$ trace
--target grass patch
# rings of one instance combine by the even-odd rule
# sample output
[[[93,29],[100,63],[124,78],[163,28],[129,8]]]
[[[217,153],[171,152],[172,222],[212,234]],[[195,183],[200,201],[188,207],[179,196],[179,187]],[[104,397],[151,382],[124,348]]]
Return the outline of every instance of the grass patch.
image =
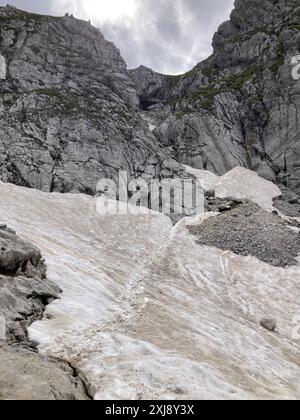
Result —
[[[182,119],[186,114],[186,112],[182,111],[180,111],[175,114],[175,115],[177,119]]]
[[[175,87],[178,83],[179,81],[196,76],[200,73],[201,70],[197,68],[198,69],[193,69],[183,74],[179,75],[169,75],[165,76],[168,83],[170,87]]]
[[[211,111],[213,110],[214,100],[215,96],[223,92],[223,90],[222,89],[218,89],[211,86],[207,86],[209,87],[202,88],[197,91],[192,93],[189,97],[193,99],[194,100],[199,100],[199,106],[204,109]]]
[[[59,90],[50,88],[43,88],[39,89],[35,89],[33,92],[37,94],[44,95],[52,97],[61,97],[61,92]]]
[[[210,86],[199,89],[198,91],[197,91],[191,94],[190,96],[195,99],[204,97],[208,99],[212,99],[213,98],[217,95],[223,92],[223,90],[221,89],[217,89],[211,86]]]
[[[194,77],[198,75],[199,75],[200,71],[200,69],[196,68],[193,69],[187,72],[183,75],[183,78],[189,78]]]
[[[43,89],[35,89],[32,93],[40,95],[44,95],[57,100],[59,102],[55,109],[58,109],[58,106],[62,115],[72,115],[75,113],[78,115],[84,115],[87,119],[92,120],[98,120],[100,116],[105,117],[110,117],[115,115],[121,119],[127,120],[130,118],[130,114],[125,107],[119,106],[103,107],[96,102],[92,98],[84,97],[75,93],[70,93],[65,91],[61,91],[56,89],[45,88]]]
[[[249,40],[255,35],[259,33],[263,33],[269,36],[275,35],[274,34],[274,30],[271,28],[265,27],[261,27],[251,31],[250,31],[246,33],[238,35],[234,37],[229,40],[230,43],[235,42],[244,42]]]
[[[284,65],[285,61],[284,56],[281,56],[273,62],[269,67],[269,69],[273,72],[271,73],[277,74],[279,71],[280,67],[282,67]]]
[[[224,79],[224,80],[227,84],[228,88],[237,91],[237,90],[241,90],[244,85],[247,81],[249,81],[256,75],[257,69],[256,65],[252,65],[254,66],[251,66],[246,70],[239,74],[230,76]]]
[[[189,113],[194,112],[191,110],[184,110],[184,103],[193,104],[197,101],[197,106],[201,108],[209,111],[213,111],[214,100],[215,96],[223,92],[223,89],[217,89],[211,86],[209,86],[200,89],[184,97],[171,100],[169,103],[170,106],[174,108],[179,104],[183,109],[179,110],[175,115],[178,119]],[[195,109],[196,111],[196,106]]]
[[[212,69],[208,68],[203,68],[202,70],[202,74],[206,77],[210,79],[213,77],[214,73],[214,71]]]
[[[200,107],[200,108],[204,109],[208,111],[213,111],[213,105],[214,107],[213,99],[209,100],[207,100],[201,101],[199,105]]]
[[[34,23],[39,23],[45,18],[56,20],[56,19],[60,19],[62,18],[58,17],[43,15],[22,11],[17,10],[6,16],[0,16],[0,23],[8,23],[19,20],[32,21],[36,22]]]
[[[169,105],[172,107],[176,107],[177,103],[180,102],[180,99],[178,98],[174,99],[173,99],[168,102],[168,106]]]
[[[168,75],[167,77],[166,75],[166,80],[169,85],[171,88],[175,87],[182,77],[182,75]]]
[[[292,29],[300,31],[300,24],[291,24],[290,26],[289,24],[289,29]]]

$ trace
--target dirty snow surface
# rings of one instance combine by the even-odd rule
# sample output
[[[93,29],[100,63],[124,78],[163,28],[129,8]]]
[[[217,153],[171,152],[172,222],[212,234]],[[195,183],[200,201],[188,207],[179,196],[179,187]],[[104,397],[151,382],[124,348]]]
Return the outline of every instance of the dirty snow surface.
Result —
[[[18,234],[40,247],[46,259],[49,278],[58,284],[63,291],[61,299],[50,304],[43,320],[33,324],[29,331],[31,339],[37,341],[41,353],[66,360],[81,373],[95,399],[300,399],[300,393],[300,264],[286,269],[271,266],[252,257],[238,256],[230,252],[196,244],[195,237],[190,234],[187,225],[198,225],[202,220],[200,216],[181,220],[174,228],[167,217],[160,215],[101,215],[96,212],[96,199],[81,195],[48,194],[7,184],[0,183],[0,221],[17,230]],[[277,331],[272,333],[260,327],[260,320],[267,317],[277,320]]]
[[[208,171],[197,169],[184,165],[185,170],[192,176],[200,180],[204,191],[214,190],[217,198],[226,198],[230,197],[236,199],[246,199],[254,202],[264,209],[268,211],[274,210],[273,203],[273,199],[282,195],[280,189],[274,184],[260,177],[254,172],[242,167],[237,167],[220,177]]]

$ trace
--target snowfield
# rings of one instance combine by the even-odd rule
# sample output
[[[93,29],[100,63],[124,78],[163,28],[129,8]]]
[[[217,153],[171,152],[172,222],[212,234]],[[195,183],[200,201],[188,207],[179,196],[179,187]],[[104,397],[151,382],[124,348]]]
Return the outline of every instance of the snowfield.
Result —
[[[300,264],[286,269],[273,267],[252,257],[242,257],[210,247],[197,245],[195,237],[189,234],[186,224],[200,224],[203,216],[183,219],[174,228],[168,218],[159,214],[117,215],[99,215],[96,210],[96,199],[82,195],[49,194],[12,185],[0,183],[0,222],[6,223],[20,235],[40,248],[48,264],[48,275],[63,291],[61,298],[48,306],[43,320],[33,324],[29,330],[30,338],[38,342],[40,353],[66,360],[82,374],[96,399],[300,399],[300,394],[300,304]],[[237,168],[220,179],[198,172],[198,176],[204,176],[209,187],[216,181],[218,194],[250,198],[272,211],[272,198],[281,193],[274,185],[241,168]],[[260,326],[260,320],[265,317],[276,319],[277,332],[271,333]]]

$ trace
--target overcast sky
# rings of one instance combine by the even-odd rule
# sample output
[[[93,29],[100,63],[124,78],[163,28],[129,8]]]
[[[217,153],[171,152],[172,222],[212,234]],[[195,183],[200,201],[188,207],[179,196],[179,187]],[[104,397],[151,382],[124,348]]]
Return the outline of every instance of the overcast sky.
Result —
[[[8,0],[10,4],[28,11],[56,15],[63,15],[67,12],[73,13],[75,17],[91,20],[94,25],[100,27],[106,38],[114,42],[121,52],[127,63],[129,68],[134,68],[141,64],[145,65],[159,72],[170,74],[179,74],[191,69],[195,64],[211,54],[211,42],[213,34],[217,28],[223,21],[228,19],[230,12],[233,7],[234,0],[43,0]],[[0,1],[0,5],[6,5],[7,1]]]

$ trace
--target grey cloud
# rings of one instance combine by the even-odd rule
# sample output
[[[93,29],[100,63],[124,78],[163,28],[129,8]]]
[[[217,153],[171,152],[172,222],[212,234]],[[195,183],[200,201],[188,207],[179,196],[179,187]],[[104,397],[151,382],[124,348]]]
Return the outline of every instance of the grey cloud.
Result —
[[[145,65],[163,73],[176,74],[189,70],[198,62],[210,55],[212,37],[217,28],[224,20],[228,19],[230,11],[233,7],[234,0],[137,0],[138,6],[134,17],[111,22],[102,22],[95,16],[83,16],[83,9],[81,5],[81,0],[50,0],[41,2],[36,0],[11,0],[12,4],[23,9],[41,13],[62,14],[66,12],[72,12],[78,17],[91,18],[94,24],[100,27],[105,36],[119,48],[129,67],[134,68],[141,64]]]
[[[181,73],[193,67],[196,63],[209,56],[211,52],[211,43],[212,37],[218,26],[229,17],[230,11],[233,7],[233,0],[143,0],[137,10],[134,22],[129,20],[117,22],[112,25],[107,23],[100,27],[108,38],[117,44],[130,67],[135,67],[142,64],[164,73]]]
[[[10,1],[0,1],[0,5],[4,7],[7,3],[8,4],[12,5],[20,9],[36,13],[48,14],[52,12],[52,4],[51,0],[49,1],[29,0],[12,0]]]

